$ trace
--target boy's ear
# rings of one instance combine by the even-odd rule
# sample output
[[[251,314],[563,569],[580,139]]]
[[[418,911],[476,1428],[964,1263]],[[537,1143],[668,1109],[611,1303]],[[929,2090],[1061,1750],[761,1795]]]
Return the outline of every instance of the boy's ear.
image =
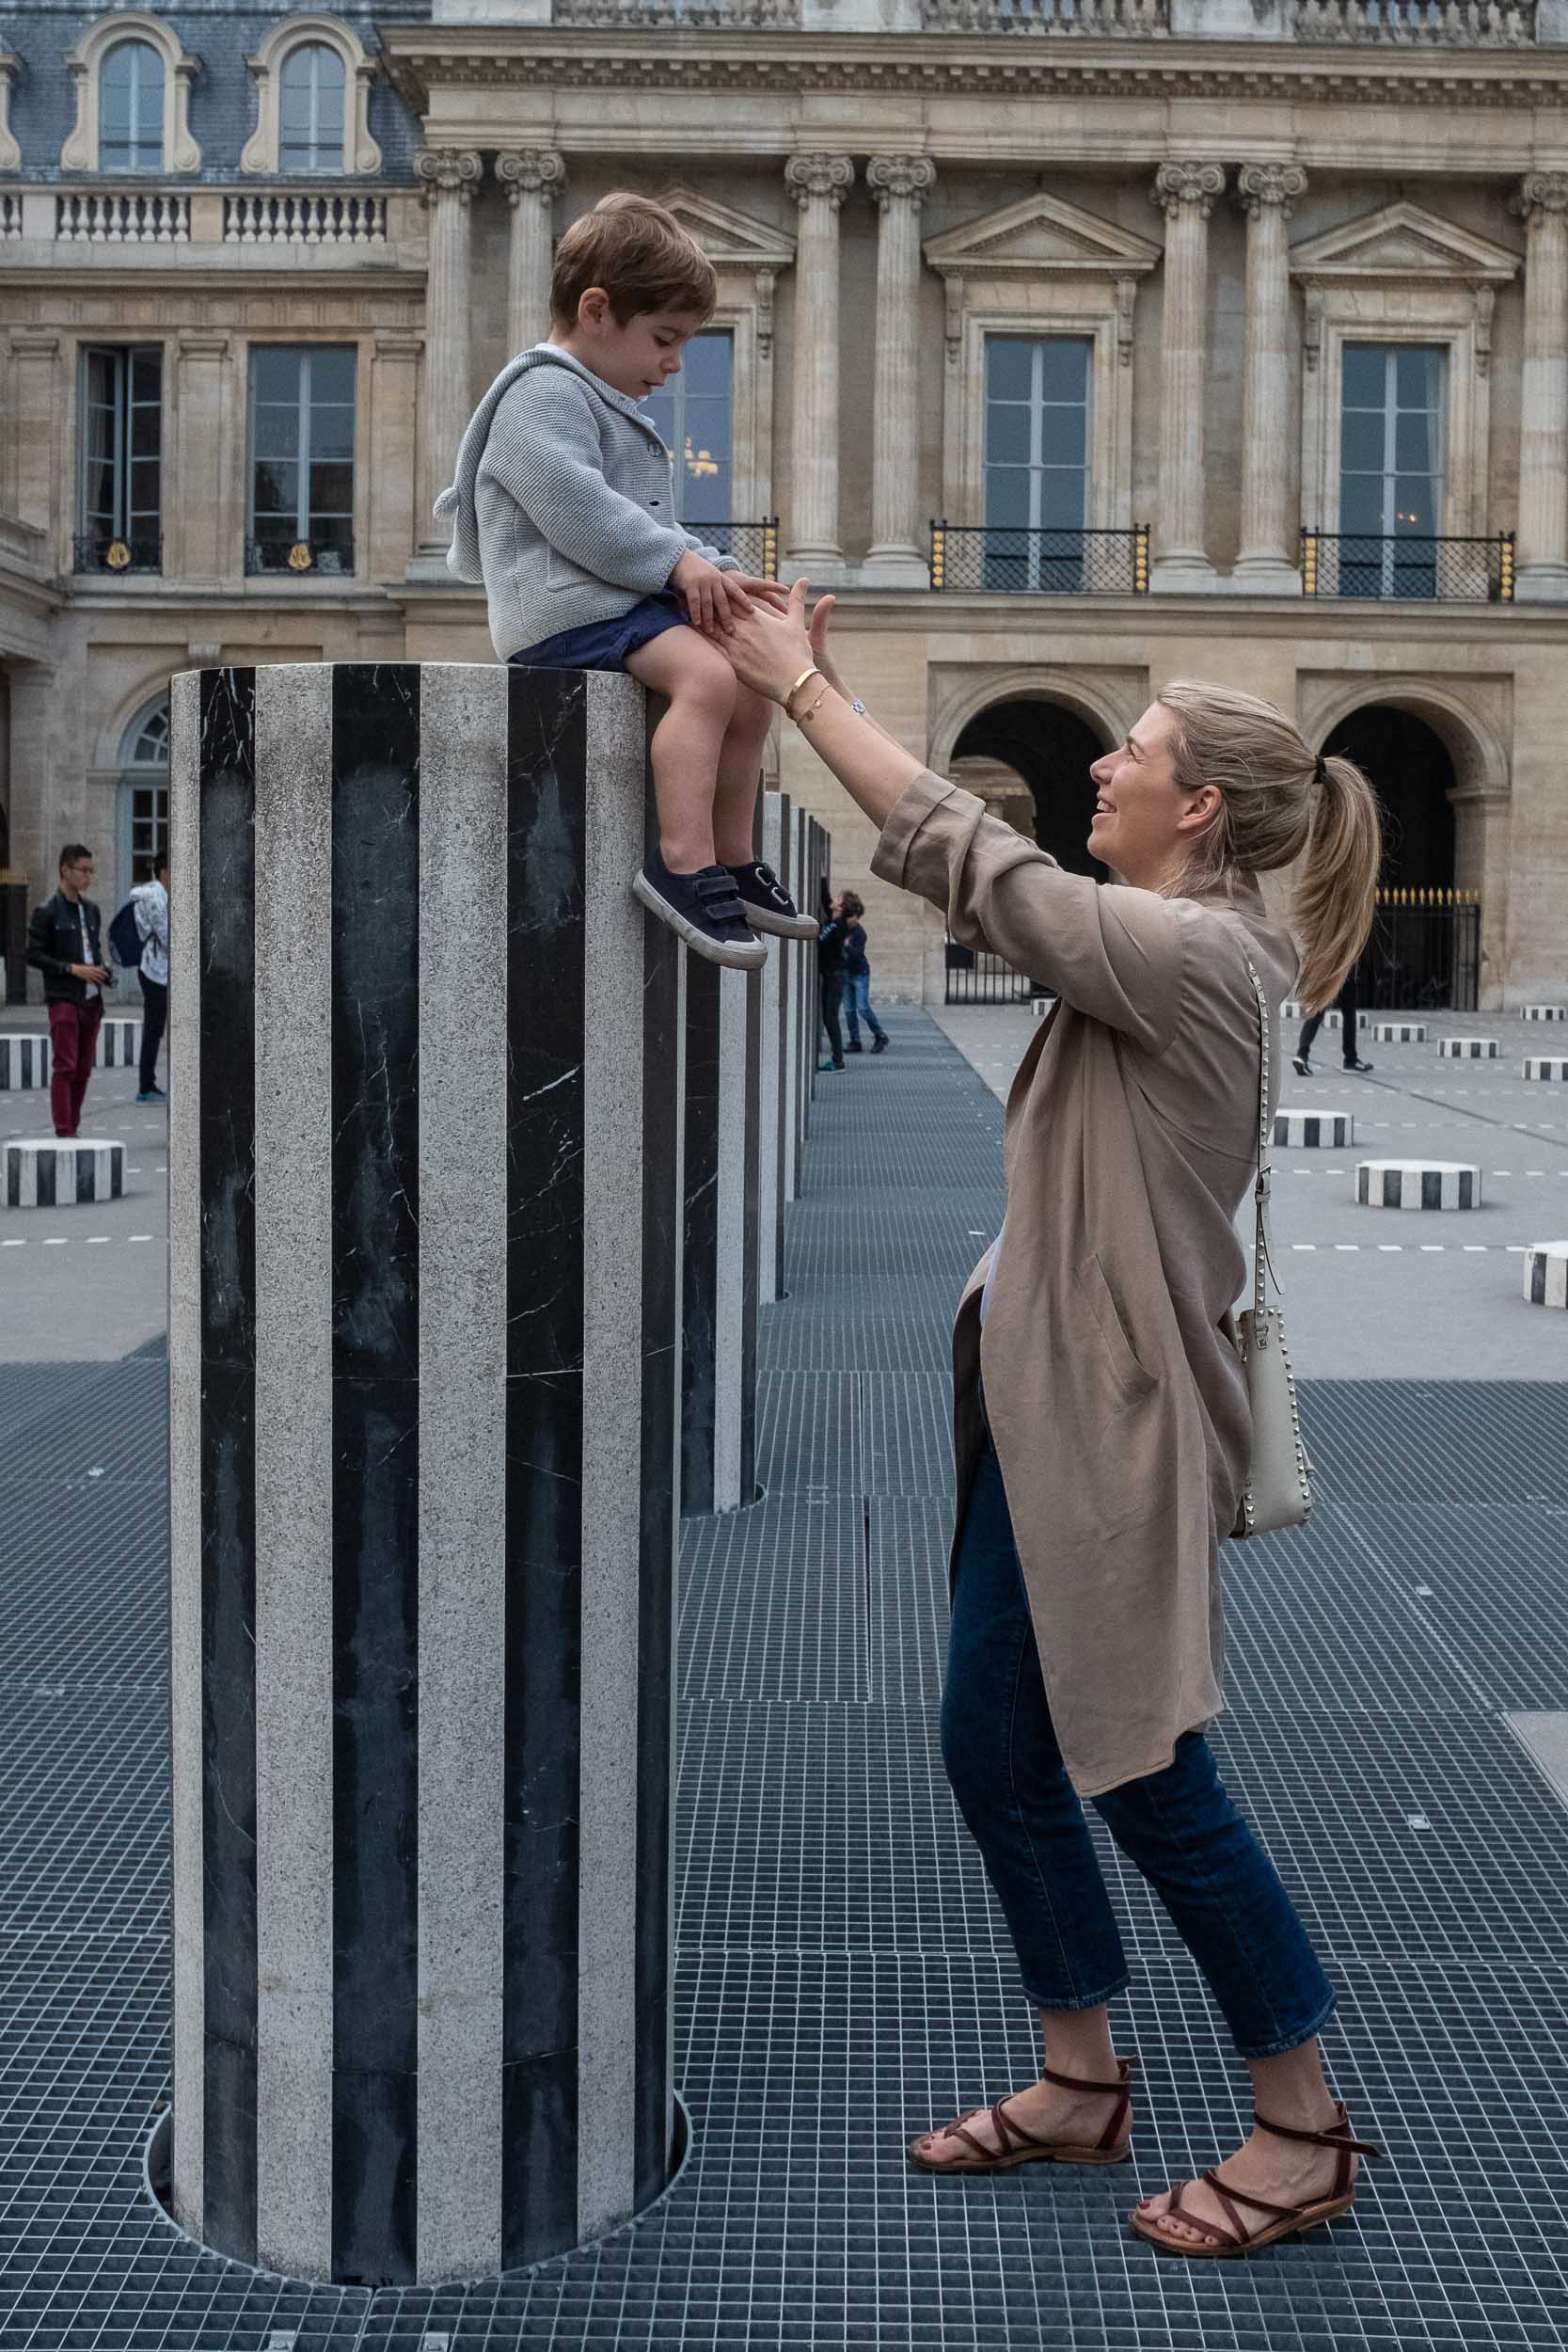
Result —
[[[591,328],[601,329],[612,316],[609,295],[604,288],[594,286],[586,290],[579,298],[578,309],[578,323]]]

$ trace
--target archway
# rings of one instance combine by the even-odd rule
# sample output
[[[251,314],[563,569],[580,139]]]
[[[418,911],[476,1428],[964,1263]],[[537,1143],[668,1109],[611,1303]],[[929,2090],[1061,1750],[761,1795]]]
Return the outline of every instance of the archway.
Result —
[[[1033,801],[1034,836],[1068,870],[1107,880],[1109,870],[1089,853],[1086,841],[1096,795],[1088,768],[1107,748],[1098,734],[1083,718],[1058,702],[1037,697],[1018,697],[995,703],[967,721],[953,750],[953,762],[970,759],[998,762],[1022,779]]]
[[[125,730],[119,754],[121,777],[118,797],[119,868],[123,890],[152,878],[160,856],[166,854],[168,833],[169,712],[167,695],[161,695],[139,710]]]
[[[1323,746],[1324,753],[1347,755],[1365,771],[1377,794],[1384,818],[1384,850],[1380,889],[1451,889],[1455,882],[1455,820],[1450,797],[1458,781],[1449,751],[1434,728],[1412,711],[1373,703],[1354,710],[1335,726]]]

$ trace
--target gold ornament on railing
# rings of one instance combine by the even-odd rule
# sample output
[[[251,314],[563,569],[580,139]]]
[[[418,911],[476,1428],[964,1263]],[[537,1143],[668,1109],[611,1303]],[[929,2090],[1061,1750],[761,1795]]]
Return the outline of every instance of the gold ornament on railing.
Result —
[[[107,548],[104,561],[108,568],[118,571],[127,568],[132,562],[131,551],[124,539],[116,539]]]
[[[301,541],[293,544],[290,548],[287,559],[288,567],[298,574],[312,568],[314,560],[309,542]]]

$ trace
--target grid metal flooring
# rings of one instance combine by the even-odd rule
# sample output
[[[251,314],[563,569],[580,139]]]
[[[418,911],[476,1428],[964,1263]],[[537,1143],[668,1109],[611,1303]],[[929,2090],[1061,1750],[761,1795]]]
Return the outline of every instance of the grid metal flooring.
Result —
[[[1561,1391],[1529,1384],[1308,1384],[1306,1406],[1323,1498],[1310,1530],[1230,1551],[1231,1708],[1214,1734],[1233,1786],[1268,1840],[1341,1990],[1330,2058],[1358,2123],[1387,2149],[1352,2223],[1242,2265],[1164,2262],[1125,2233],[1132,2197],[1209,2163],[1238,2137],[1246,2086],[1169,1924],[1096,1827],[1133,1971],[1117,2035],[1140,2058],[1136,2165],[1107,2173],[1038,2167],[993,2181],[931,2182],[904,2165],[906,2137],[1035,2073],[1035,2036],[998,1915],[942,1780],[938,1735],[949,1530],[946,1343],[953,1291],[1000,1219],[1000,1105],[923,1015],[892,1011],[893,1052],[819,1089],[806,1196],[790,1211],[787,1300],[764,1312],[757,1504],[685,1531],[678,1892],[680,2074],[696,2137],[680,2183],[643,2220],[586,2253],[458,2292],[323,2290],[241,2269],[191,2246],[142,2199],[141,2147],[168,2074],[163,1366],[153,1349],[118,1365],[0,1372],[0,2352],[339,2352],[498,2346],[1040,2348],[1092,2352],[1340,2352],[1562,2346],[1568,2329],[1568,1816],[1499,1723],[1505,1708],[1568,1708],[1568,1462]]]

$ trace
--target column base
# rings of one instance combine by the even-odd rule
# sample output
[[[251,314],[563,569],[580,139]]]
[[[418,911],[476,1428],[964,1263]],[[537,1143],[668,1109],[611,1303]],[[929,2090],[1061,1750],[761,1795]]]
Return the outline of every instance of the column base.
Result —
[[[447,564],[447,543],[428,543],[420,545],[405,567],[404,580],[423,585],[437,584],[457,587],[467,587],[467,583],[458,581]]]
[[[1201,556],[1194,554],[1173,554],[1156,559],[1151,567],[1149,581],[1149,593],[1173,594],[1212,594],[1219,583],[1219,577],[1213,565]]]
[[[1218,577],[1213,584],[1215,590],[1222,593],[1299,597],[1304,594],[1300,570],[1281,557],[1262,556],[1238,557],[1231,575]]]
[[[1568,564],[1554,563],[1540,563],[1519,567],[1515,576],[1513,601],[1518,602],[1568,604]]]
[[[787,549],[780,559],[780,578],[786,584],[797,576],[805,576],[814,587],[838,589],[854,583],[858,568],[848,564],[840,549],[816,547],[805,547]]]
[[[930,568],[927,560],[911,544],[872,548],[860,568],[860,583],[866,588],[928,589],[930,585]]]

